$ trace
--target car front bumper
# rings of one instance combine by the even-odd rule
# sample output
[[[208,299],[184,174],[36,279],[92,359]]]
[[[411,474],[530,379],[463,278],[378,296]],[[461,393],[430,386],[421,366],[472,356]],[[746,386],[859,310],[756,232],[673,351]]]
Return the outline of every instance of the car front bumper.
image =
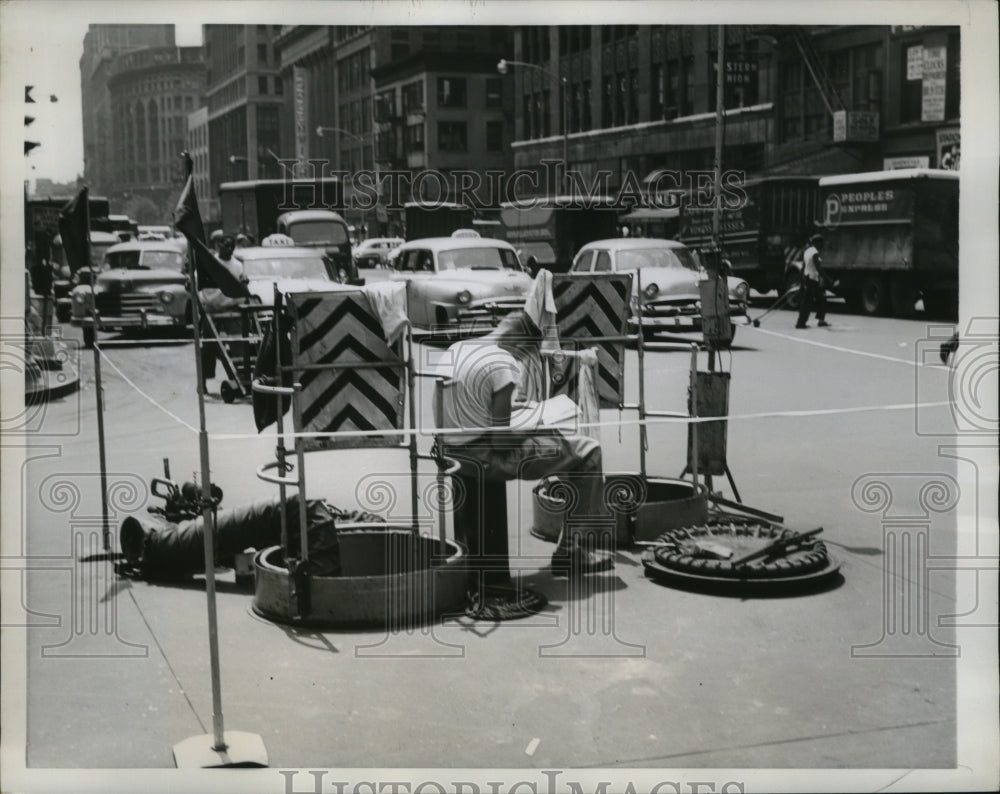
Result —
[[[185,325],[184,319],[162,314],[145,311],[138,314],[115,316],[98,315],[97,325],[100,330],[115,328],[137,328],[141,329],[163,327],[177,327]],[[84,328],[94,327],[93,317],[86,316],[84,317],[74,317],[70,320],[73,326]]]

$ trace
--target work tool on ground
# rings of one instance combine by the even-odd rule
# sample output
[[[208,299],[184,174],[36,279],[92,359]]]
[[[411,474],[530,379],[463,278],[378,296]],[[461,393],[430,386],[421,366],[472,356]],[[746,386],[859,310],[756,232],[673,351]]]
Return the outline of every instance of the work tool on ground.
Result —
[[[752,319],[751,323],[755,328],[759,327],[762,320],[775,311],[787,304],[800,291],[800,287],[794,286],[779,296],[769,308],[756,318]]]

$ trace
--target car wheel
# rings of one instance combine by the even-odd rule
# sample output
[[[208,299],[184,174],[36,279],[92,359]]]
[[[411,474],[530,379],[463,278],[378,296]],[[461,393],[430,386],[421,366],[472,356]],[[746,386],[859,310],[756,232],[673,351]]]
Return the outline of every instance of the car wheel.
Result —
[[[95,342],[96,336],[95,330],[91,327],[85,327],[82,329],[83,337],[83,341],[85,348],[93,348]]]
[[[912,317],[915,313],[915,306],[918,296],[918,291],[910,279],[905,276],[897,275],[890,284],[890,302],[893,316],[904,318]]]
[[[865,278],[861,286],[860,297],[862,310],[865,314],[873,316],[885,314],[888,303],[888,290],[886,281],[882,276],[873,275]]]
[[[801,302],[801,276],[796,270],[787,274],[784,282],[782,294],[788,296],[786,302],[787,307],[794,311],[799,309]]]

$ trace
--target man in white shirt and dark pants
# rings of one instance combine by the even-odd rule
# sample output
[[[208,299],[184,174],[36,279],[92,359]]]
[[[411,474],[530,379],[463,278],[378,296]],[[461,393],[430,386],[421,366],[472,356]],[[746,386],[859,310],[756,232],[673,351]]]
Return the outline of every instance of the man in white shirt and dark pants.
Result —
[[[803,260],[803,268],[800,299],[800,307],[796,329],[808,328],[807,323],[811,311],[815,310],[818,327],[826,327],[830,325],[825,319],[826,306],[824,281],[821,268],[821,260],[819,249],[823,243],[822,235],[814,234],[809,240],[809,245],[805,250]]]

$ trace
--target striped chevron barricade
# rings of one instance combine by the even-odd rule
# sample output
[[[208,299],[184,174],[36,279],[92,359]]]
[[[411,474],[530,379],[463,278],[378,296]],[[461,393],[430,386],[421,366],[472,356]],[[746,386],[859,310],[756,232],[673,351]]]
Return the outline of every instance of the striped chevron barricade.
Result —
[[[362,290],[321,293],[293,293],[285,296],[293,326],[291,367],[302,387],[296,398],[298,409],[297,432],[330,433],[341,431],[399,430],[403,428],[407,363],[402,354],[402,341],[390,346],[369,298]],[[387,433],[383,435],[307,438],[302,446],[307,450],[400,445],[403,441],[401,434]]]
[[[556,321],[560,342],[564,348],[595,346],[598,351],[598,400],[601,408],[618,408],[624,400],[624,345],[627,335],[627,324],[632,281],[632,274],[570,274],[554,275],[552,287],[556,306]],[[578,403],[578,382],[575,359],[568,357],[560,361],[557,355],[551,362],[550,372],[552,393],[565,393]]]

